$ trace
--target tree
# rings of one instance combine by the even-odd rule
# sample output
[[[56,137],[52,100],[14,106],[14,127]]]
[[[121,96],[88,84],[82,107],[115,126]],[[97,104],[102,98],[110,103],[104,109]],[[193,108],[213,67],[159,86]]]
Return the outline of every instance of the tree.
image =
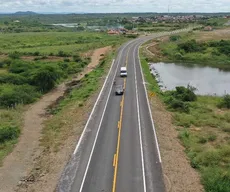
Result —
[[[62,72],[56,68],[55,68],[51,66],[45,66],[34,73],[32,79],[32,84],[36,86],[40,89],[40,91],[44,92],[48,92],[49,90],[53,89],[58,79],[60,79],[62,75]]]
[[[123,24],[125,24],[130,23],[128,19],[127,18],[123,18],[121,22]]]

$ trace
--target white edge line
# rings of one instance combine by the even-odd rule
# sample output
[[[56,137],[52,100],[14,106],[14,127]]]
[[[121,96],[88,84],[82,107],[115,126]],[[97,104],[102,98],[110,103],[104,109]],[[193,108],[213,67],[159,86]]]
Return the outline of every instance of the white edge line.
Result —
[[[146,185],[145,170],[144,160],[143,149],[142,138],[142,134],[140,120],[140,116],[139,99],[138,90],[137,83],[136,68],[135,56],[134,53],[135,55],[135,50],[137,46],[134,46],[133,56],[134,62],[134,66],[135,82],[136,94],[137,106],[138,122],[139,133],[140,141],[141,157],[142,166],[143,182],[144,192],[146,192]]]
[[[97,140],[100,130],[103,119],[107,106],[111,93],[113,85],[113,84],[112,82],[110,89],[106,102],[105,106],[104,107],[102,116],[98,128],[95,139],[93,145],[92,149],[91,150],[90,156],[88,160],[87,167],[86,167],[84,175],[82,181],[81,186],[79,192],[82,192],[85,181],[85,180],[89,167],[92,157],[94,150]],[[119,62],[122,52],[132,41],[131,41],[125,46],[124,46],[120,53],[117,66],[113,77],[113,82],[116,76],[119,65]],[[107,78],[109,76],[108,74]]]
[[[108,73],[108,75],[107,75],[103,85],[99,94],[93,108],[89,117],[83,131],[79,140],[73,154],[75,155],[81,143],[86,131],[86,127],[87,128],[90,121],[97,105],[97,103],[98,103],[102,93],[104,90],[106,84],[108,80],[108,78],[115,62],[115,61],[113,58],[112,64]]]
[[[160,153],[158,141],[156,133],[156,131],[153,120],[152,115],[151,109],[150,107],[149,100],[147,95],[147,91],[145,83],[142,84],[144,84],[145,94],[147,100],[148,108],[151,120],[152,126],[153,127],[154,135],[156,143],[157,149],[159,160],[160,163],[162,163],[161,155]],[[145,79],[144,78],[142,68],[141,62],[139,54],[139,45],[138,48],[138,55],[139,63],[141,71],[141,74],[143,82],[144,82]]]

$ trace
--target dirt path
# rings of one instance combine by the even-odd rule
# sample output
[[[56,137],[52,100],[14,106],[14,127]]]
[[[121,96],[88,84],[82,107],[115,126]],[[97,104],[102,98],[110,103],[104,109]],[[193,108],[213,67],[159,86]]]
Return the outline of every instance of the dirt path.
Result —
[[[24,127],[18,143],[11,154],[8,155],[4,160],[3,165],[0,169],[0,192],[10,192],[14,191],[22,178],[28,175],[36,161],[36,158],[40,156],[42,152],[39,146],[39,139],[41,138],[42,124],[47,118],[46,115],[46,108],[53,103],[65,93],[66,87],[65,82],[49,93],[43,96],[39,101],[32,105],[30,107],[26,112],[24,118]],[[104,54],[112,48],[110,47],[104,47],[94,51],[91,57],[91,62],[75,80],[82,78],[86,74],[93,70],[99,63],[99,60],[104,56],[101,54]],[[57,155],[67,156],[64,159],[68,158],[68,155],[63,153]],[[60,173],[61,170],[57,170],[56,173]],[[63,168],[58,166],[57,166],[58,169]]]

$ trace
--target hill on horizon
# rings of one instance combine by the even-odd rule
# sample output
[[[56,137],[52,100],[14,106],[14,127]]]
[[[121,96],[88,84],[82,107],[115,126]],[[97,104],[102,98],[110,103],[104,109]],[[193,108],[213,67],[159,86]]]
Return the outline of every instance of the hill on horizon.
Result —
[[[30,11],[24,11],[26,12],[22,11],[19,11],[12,14],[17,15],[34,15],[38,14],[38,13]]]

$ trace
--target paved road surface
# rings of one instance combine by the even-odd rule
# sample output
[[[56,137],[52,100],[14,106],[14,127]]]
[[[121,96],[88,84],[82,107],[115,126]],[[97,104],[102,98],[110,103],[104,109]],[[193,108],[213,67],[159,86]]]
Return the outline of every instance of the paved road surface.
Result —
[[[74,152],[61,177],[57,189],[58,192],[164,192],[165,188],[163,178],[161,163],[161,159],[154,126],[152,119],[142,72],[139,59],[138,52],[139,46],[143,43],[153,38],[169,34],[167,33],[162,33],[135,39],[125,44],[119,49],[118,54],[112,65],[107,77],[83,132]],[[116,96],[115,91],[114,80],[116,80],[116,84],[122,84],[125,88],[124,96]],[[119,76],[119,70],[121,66],[127,66],[128,75],[126,79]]]

